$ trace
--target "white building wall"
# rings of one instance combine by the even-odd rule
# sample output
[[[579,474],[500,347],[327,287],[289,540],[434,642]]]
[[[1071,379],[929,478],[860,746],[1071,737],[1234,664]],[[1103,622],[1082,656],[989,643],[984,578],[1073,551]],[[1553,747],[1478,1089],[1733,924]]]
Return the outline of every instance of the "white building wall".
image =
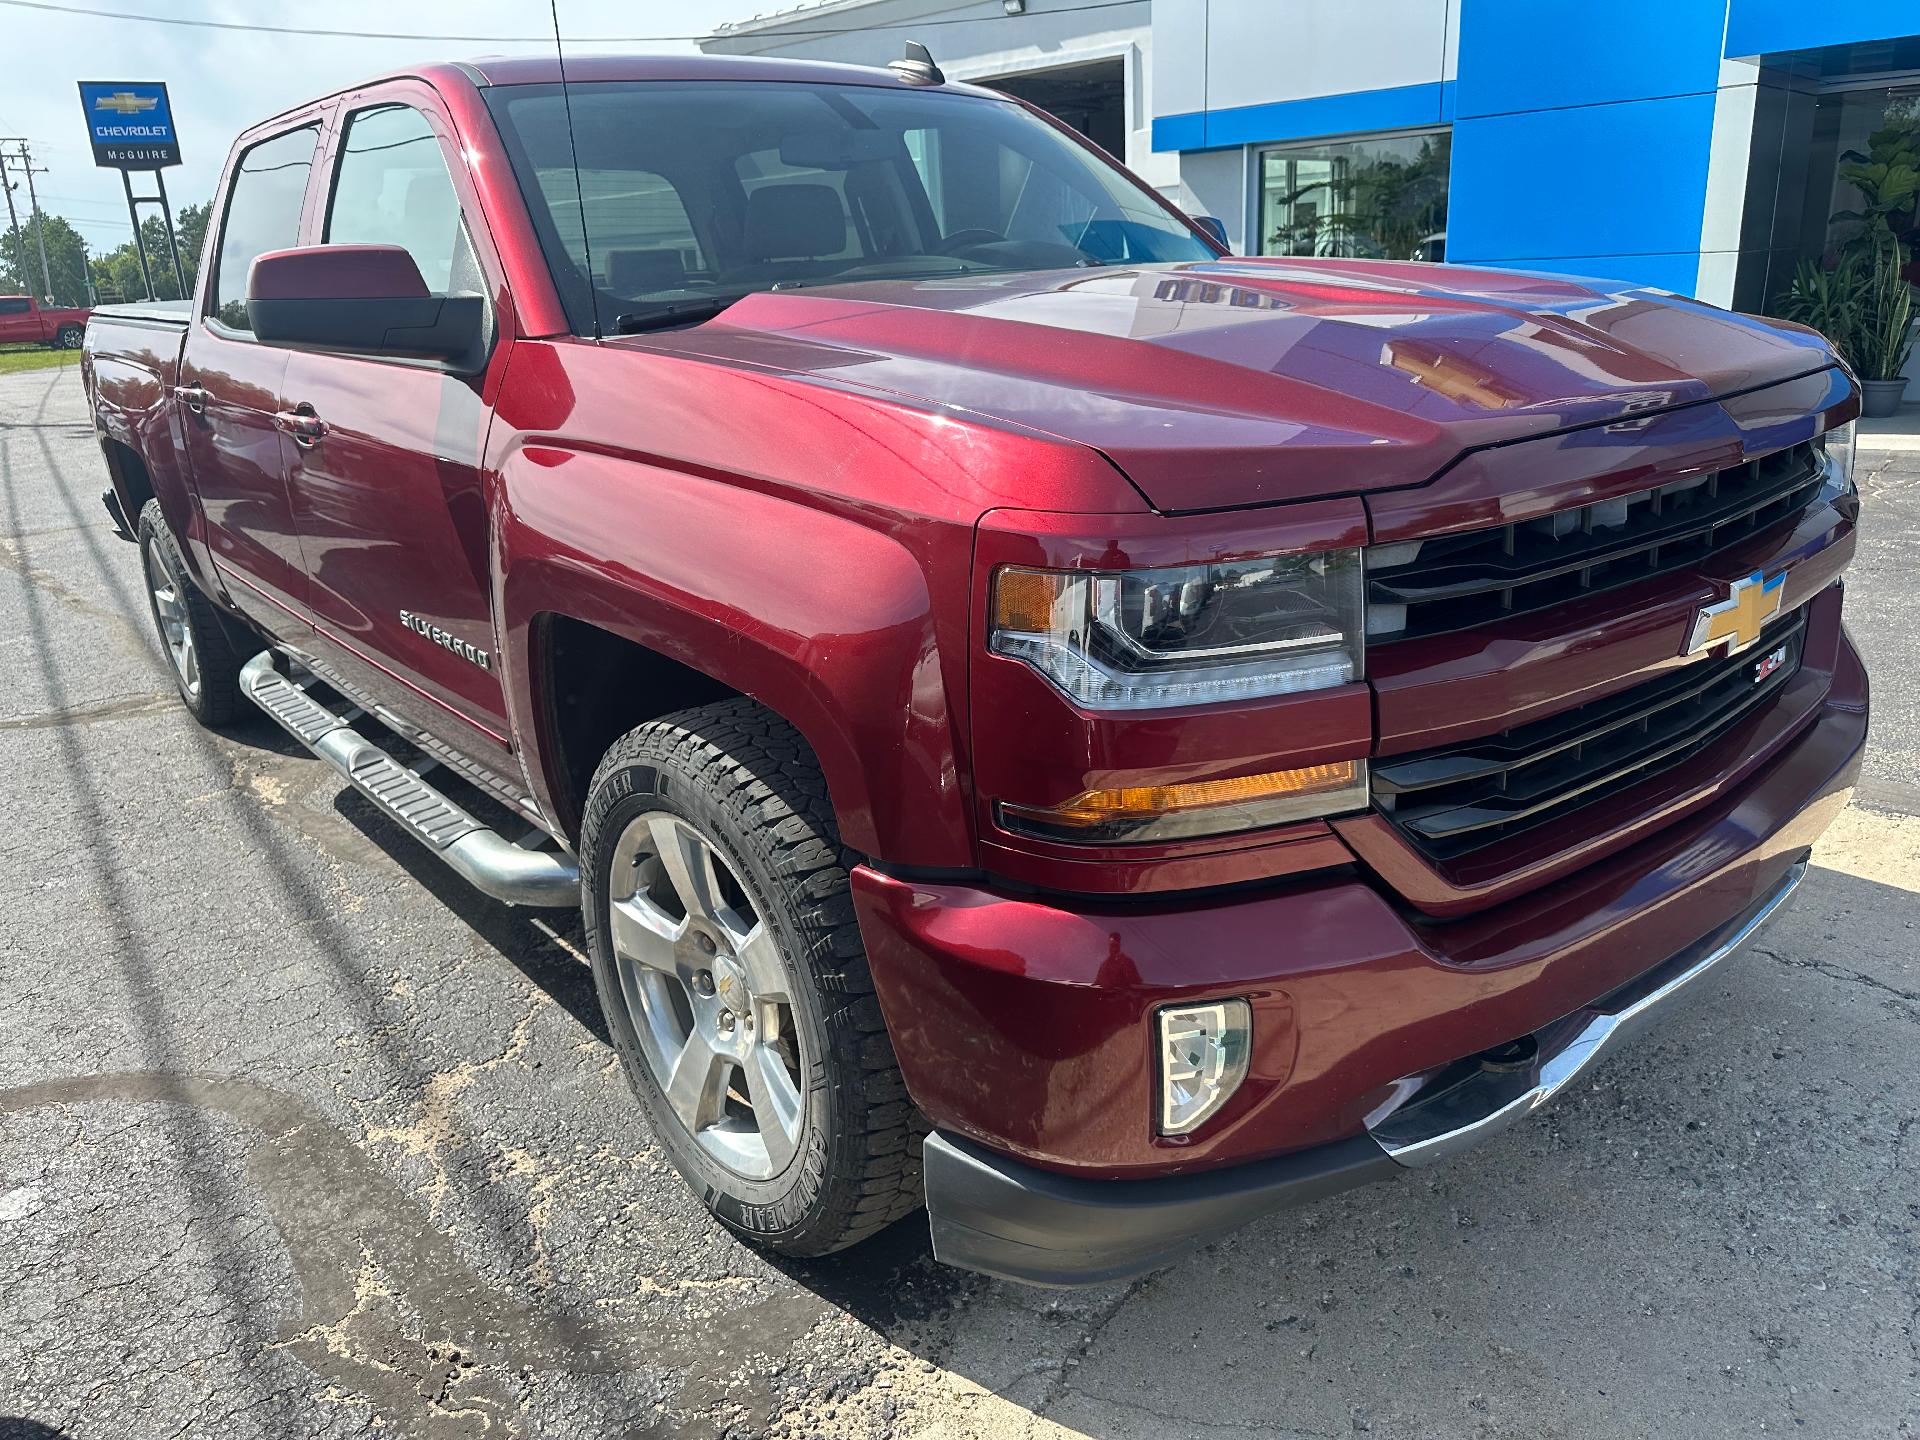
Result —
[[[1189,215],[1214,217],[1221,221],[1236,253],[1243,249],[1242,238],[1248,231],[1247,207],[1251,189],[1248,152],[1240,148],[1195,153],[1182,156],[1177,183],[1162,188],[1168,199]]]
[[[701,44],[708,53],[772,56],[880,66],[899,58],[908,39],[926,44],[946,76],[957,81],[989,80],[1106,59],[1123,61],[1127,86],[1127,138],[1125,162],[1151,184],[1166,187],[1178,184],[1178,156],[1154,153],[1151,146],[1153,5],[1147,0],[1091,11],[1079,8],[1083,0],[1027,0],[1025,14],[1007,16],[1000,0],[841,0],[751,22]],[[809,35],[802,32],[844,27],[845,34]]]
[[[1722,60],[1715,102],[1695,297],[1722,306],[1732,306],[1741,248],[1751,149],[1753,145],[1758,92],[1759,66],[1746,61]]]
[[[1205,19],[1207,42],[1207,108],[1218,110],[1298,99],[1435,82],[1443,79],[1443,62],[1448,50],[1448,4],[1443,0],[1292,0],[1211,0]]]
[[[1153,114],[1170,115],[1200,112],[1207,108],[1207,57],[1209,0],[1156,0],[1152,7],[1152,82],[1157,107]]]

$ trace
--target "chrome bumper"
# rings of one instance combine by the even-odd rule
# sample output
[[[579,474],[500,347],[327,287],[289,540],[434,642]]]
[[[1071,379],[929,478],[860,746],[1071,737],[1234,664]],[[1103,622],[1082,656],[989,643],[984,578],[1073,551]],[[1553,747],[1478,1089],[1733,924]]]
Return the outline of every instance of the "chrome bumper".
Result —
[[[1805,878],[1805,861],[1793,865],[1774,892],[1750,910],[1629,985],[1525,1038],[1498,1056],[1481,1056],[1401,1081],[1394,1094],[1368,1121],[1368,1134],[1401,1166],[1418,1167],[1443,1161],[1477,1145],[1540,1108],[1575,1081],[1609,1051],[1654,1020],[1663,1005],[1751,940]]]

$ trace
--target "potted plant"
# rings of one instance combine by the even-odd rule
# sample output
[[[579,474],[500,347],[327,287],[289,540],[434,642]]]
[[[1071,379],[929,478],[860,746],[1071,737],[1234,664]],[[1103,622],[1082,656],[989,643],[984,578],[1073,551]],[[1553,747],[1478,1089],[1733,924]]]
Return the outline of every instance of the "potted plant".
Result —
[[[1905,275],[1905,249],[1890,231],[1879,236],[1861,292],[1853,362],[1863,384],[1862,414],[1875,418],[1893,415],[1901,403],[1908,380],[1901,374],[1914,349],[1912,287]]]
[[[1827,338],[1852,365],[1858,345],[1862,307],[1858,257],[1850,254],[1841,254],[1832,270],[1802,259],[1788,289],[1776,307],[1779,317],[1814,328]]]
[[[1910,230],[1920,187],[1920,127],[1904,117],[1884,126],[1869,138],[1867,153],[1849,151],[1839,175],[1862,195],[1863,209],[1836,213],[1834,219],[1860,222],[1862,228],[1851,244],[1856,254],[1864,255],[1858,324],[1853,361],[1863,383],[1863,412],[1871,417],[1894,414],[1907,384],[1901,373],[1912,352],[1913,293],[1905,274],[1909,253],[1902,233]]]
[[[1871,417],[1891,416],[1899,407],[1907,384],[1901,373],[1913,351],[1915,308],[1907,271],[1911,254],[1905,237],[1912,232],[1916,201],[1920,199],[1920,122],[1902,115],[1871,135],[1867,152],[1847,151],[1838,174],[1860,194],[1863,209],[1835,212],[1831,220],[1857,222],[1860,227],[1844,244],[1831,270],[1803,262],[1780,306],[1781,316],[1819,329],[1843,354],[1862,380],[1862,414]]]

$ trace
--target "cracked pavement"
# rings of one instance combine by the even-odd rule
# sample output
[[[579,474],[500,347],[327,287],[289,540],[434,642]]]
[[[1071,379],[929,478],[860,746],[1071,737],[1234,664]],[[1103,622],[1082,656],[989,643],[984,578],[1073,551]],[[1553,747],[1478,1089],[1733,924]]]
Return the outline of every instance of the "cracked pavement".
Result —
[[[1920,535],[1920,456],[1863,455],[1866,514],[1849,611],[1876,678],[1876,729],[1859,799],[1822,844],[1798,900],[1760,942],[1577,1092],[1462,1162],[1273,1217],[1133,1285],[1066,1294],[1022,1290],[936,1267],[917,1219],[832,1262],[769,1262],[709,1224],[650,1137],[616,1070],[570,920],[509,910],[473,893],[263,722],[221,737],[198,730],[176,704],[148,625],[134,548],[114,538],[96,498],[104,480],[76,373],[0,376],[0,769],[8,779],[0,965],[0,1437],[170,1437],[880,1437],[1609,1436],[1911,1436],[1920,1431],[1920,1137],[1915,1134],[1920,1003],[1920,789],[1915,783],[1920,628],[1904,622]]]

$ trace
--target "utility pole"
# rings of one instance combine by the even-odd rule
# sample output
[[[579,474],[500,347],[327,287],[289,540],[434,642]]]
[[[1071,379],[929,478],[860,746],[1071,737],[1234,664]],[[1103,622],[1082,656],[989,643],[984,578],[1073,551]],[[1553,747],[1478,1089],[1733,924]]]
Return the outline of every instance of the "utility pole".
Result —
[[[50,270],[45,243],[45,220],[38,208],[33,176],[38,173],[48,173],[47,168],[33,166],[27,140],[22,139],[17,142],[19,150],[18,158],[25,173],[29,190],[30,212],[34,226],[42,272],[44,290],[42,300],[51,305],[53,297]]]
[[[26,265],[24,247],[13,202],[12,183],[7,174],[4,146],[8,141],[0,138],[0,190],[5,196],[17,269],[23,288],[26,284]]]

